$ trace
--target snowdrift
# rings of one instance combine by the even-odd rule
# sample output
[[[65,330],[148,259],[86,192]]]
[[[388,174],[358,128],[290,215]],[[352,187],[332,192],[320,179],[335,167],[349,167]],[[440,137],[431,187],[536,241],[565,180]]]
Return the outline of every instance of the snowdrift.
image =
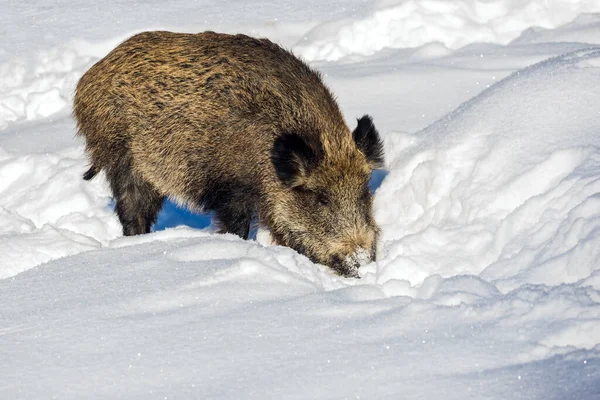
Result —
[[[600,267],[600,178],[598,172],[600,157],[600,97],[597,92],[600,82],[600,49],[594,48],[556,57],[519,71],[485,91],[433,125],[406,139],[410,145],[392,147],[391,171],[376,196],[376,216],[383,226],[384,251],[376,273],[379,282],[393,278],[404,279],[418,285],[429,275],[475,274],[497,284],[500,291],[506,292],[525,284],[554,284],[577,282],[597,274]]]
[[[78,176],[86,167],[80,147],[49,154],[14,156],[5,151],[0,159],[2,212],[9,222],[3,229],[4,253],[0,273],[13,278],[0,280],[0,351],[5,369],[0,379],[1,398],[237,398],[362,398],[533,399],[594,398],[600,394],[600,196],[600,49],[594,48],[556,57],[516,72],[417,134],[386,134],[389,173],[376,193],[375,215],[384,230],[378,261],[361,268],[362,280],[339,278],[289,249],[188,228],[171,229],[133,238],[118,238],[118,228],[101,180],[85,187]],[[70,254],[79,253],[30,268],[41,261]],[[60,235],[65,241],[64,249],[55,242]],[[44,230],[56,232],[45,241]]]
[[[591,0],[563,2],[558,0],[548,1],[532,0],[526,1],[480,0],[384,0],[357,18],[342,18],[321,24],[311,30],[296,46],[297,52],[310,61],[324,60],[333,61],[352,55],[365,56],[372,55],[385,48],[400,48],[419,47],[432,42],[437,42],[448,48],[455,49],[474,43],[487,43],[506,44],[517,38],[525,31],[532,36],[538,36],[537,33],[566,24],[583,13],[600,13],[600,3]],[[578,25],[588,25],[590,35],[579,26],[575,30],[572,26],[561,30],[552,30],[554,41],[599,40],[598,36],[590,26],[590,21],[583,19],[574,23]]]

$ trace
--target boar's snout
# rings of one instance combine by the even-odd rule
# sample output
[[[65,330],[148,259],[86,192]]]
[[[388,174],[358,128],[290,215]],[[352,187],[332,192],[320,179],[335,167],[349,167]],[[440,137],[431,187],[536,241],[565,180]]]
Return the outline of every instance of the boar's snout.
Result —
[[[336,255],[331,257],[330,266],[332,268],[345,277],[360,278],[358,271],[360,267],[369,263],[375,261],[375,250],[373,249],[369,250],[362,247],[357,247],[353,252],[344,256]]]

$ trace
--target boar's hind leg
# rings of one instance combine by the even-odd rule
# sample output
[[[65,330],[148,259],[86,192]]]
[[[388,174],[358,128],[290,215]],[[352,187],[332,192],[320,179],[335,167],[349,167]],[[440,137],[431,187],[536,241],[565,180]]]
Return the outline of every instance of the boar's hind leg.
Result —
[[[159,194],[153,187],[132,171],[129,165],[125,166],[120,166],[107,174],[116,204],[116,211],[123,228],[123,234],[126,236],[149,233],[152,225],[156,220],[158,213],[162,207],[164,197]]]

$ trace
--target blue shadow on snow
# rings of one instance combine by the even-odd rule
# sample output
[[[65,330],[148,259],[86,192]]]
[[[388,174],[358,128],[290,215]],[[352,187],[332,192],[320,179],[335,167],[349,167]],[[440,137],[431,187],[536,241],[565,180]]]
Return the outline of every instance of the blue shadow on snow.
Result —
[[[186,208],[177,206],[175,203],[167,199],[164,201],[163,206],[159,214],[156,223],[152,226],[152,231],[158,231],[182,225],[197,229],[202,229],[208,227],[211,223],[212,213],[196,213],[192,212]]]
[[[377,169],[379,170],[374,170],[371,175],[371,177],[369,181],[369,187],[372,193],[374,193],[379,187],[382,183],[384,179],[388,174],[388,171],[381,169]]]

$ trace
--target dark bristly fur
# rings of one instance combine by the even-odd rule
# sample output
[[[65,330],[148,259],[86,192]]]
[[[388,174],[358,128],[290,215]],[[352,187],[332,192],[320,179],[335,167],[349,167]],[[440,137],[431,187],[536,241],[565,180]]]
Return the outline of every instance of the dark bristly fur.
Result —
[[[94,166],[91,166],[83,175],[83,179],[86,180],[90,180],[96,176],[97,172]]]
[[[360,148],[365,155],[368,161],[373,164],[373,168],[382,168],[384,163],[383,144],[370,116],[366,115],[357,120],[358,124],[356,129],[353,132],[353,138],[356,143],[358,148]]]
[[[194,208],[214,211],[222,230],[247,238],[252,217],[270,230],[277,243],[291,247],[315,261],[329,266],[342,275],[358,276],[356,268],[366,257],[374,259],[378,230],[372,216],[372,200],[367,187],[371,170],[383,164],[383,146],[370,117],[362,117],[353,133],[347,126],[337,104],[319,74],[284,49],[266,39],[214,33],[182,34],[167,32],[145,32],[128,39],[92,67],[78,82],[74,103],[74,113],[80,135],[84,137],[91,164],[83,179],[90,180],[101,170],[105,172],[116,202],[116,210],[126,236],[149,232],[166,196]]]
[[[313,149],[301,136],[293,133],[284,133],[275,140],[272,151],[271,160],[275,167],[276,172],[281,181],[290,187],[297,186],[294,182],[308,175],[318,164],[322,159],[321,149],[317,150]]]

